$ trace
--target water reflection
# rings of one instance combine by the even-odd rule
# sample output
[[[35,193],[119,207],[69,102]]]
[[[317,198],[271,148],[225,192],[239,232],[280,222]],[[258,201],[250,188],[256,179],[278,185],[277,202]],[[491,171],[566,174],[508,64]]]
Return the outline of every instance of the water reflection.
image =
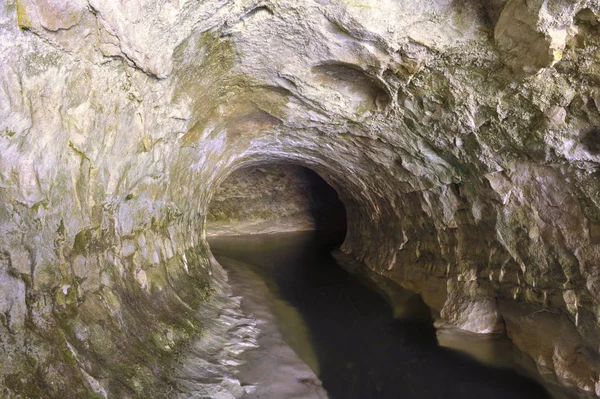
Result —
[[[210,243],[214,256],[227,268],[227,257],[243,262],[265,281],[274,297],[285,300],[299,312],[308,329],[311,342],[298,343],[308,338],[295,337],[296,326],[281,326],[282,331],[301,358],[308,349],[307,357],[312,358],[313,348],[319,365],[318,374],[332,399],[404,398],[550,398],[547,392],[535,382],[511,370],[484,365],[461,353],[439,346],[429,311],[419,298],[408,294],[405,299],[411,310],[398,313],[401,317],[395,318],[393,309],[383,296],[358,277],[339,267],[329,253],[338,238],[312,233],[295,233],[264,236],[213,238]],[[285,324],[286,316],[280,313],[277,318],[280,324]],[[286,307],[272,306],[273,312]],[[492,351],[487,356],[495,357]]]

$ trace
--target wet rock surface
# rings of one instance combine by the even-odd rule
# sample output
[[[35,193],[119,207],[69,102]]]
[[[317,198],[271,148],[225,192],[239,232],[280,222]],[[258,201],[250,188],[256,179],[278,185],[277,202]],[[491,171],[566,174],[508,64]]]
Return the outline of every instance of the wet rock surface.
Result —
[[[476,398],[551,398],[542,386],[507,367],[516,367],[512,347],[497,345],[488,337],[488,349],[492,350],[484,365],[463,354],[439,346],[430,311],[417,295],[397,287],[395,309],[376,291],[376,285],[368,286],[368,278],[349,273],[337,264],[328,252],[336,241],[335,236],[308,232],[210,239],[211,248],[219,262],[231,273],[245,275],[244,282],[264,281],[270,293],[266,296],[261,292],[246,292],[243,296],[251,301],[264,296],[264,301],[276,317],[268,322],[277,324],[290,344],[315,370],[330,398]],[[267,374],[258,384],[264,394],[250,397],[302,397],[295,380]],[[285,370],[288,356],[273,359],[269,355],[272,345],[256,351],[267,353],[248,362],[248,368],[281,367]],[[283,384],[290,394],[278,395],[276,390]],[[454,339],[466,345],[474,341],[463,337]],[[236,278],[232,277],[234,291],[238,292]],[[497,354],[493,351],[505,349],[506,353]],[[312,398],[323,397],[313,392]],[[296,365],[296,374],[303,371]]]
[[[325,399],[329,397],[316,374],[319,368],[314,352],[309,344],[310,339],[300,314],[289,304],[279,298],[258,274],[252,270],[252,266],[223,256],[227,254],[226,247],[221,255],[217,255],[220,263],[224,265],[230,277],[233,292],[241,297],[241,309],[256,321],[256,326],[260,332],[256,339],[256,347],[250,347],[241,357],[244,363],[236,376],[244,390],[243,399],[259,398],[268,398]],[[219,245],[212,241],[212,247],[218,251]]]
[[[204,330],[201,309],[228,289],[219,266],[210,262],[204,228],[209,203],[220,185],[236,170],[272,163],[290,163],[311,168],[337,191],[347,210],[348,232],[342,251],[375,271],[415,291],[451,325],[477,333],[505,330],[518,347],[533,359],[545,378],[584,397],[599,396],[600,298],[600,197],[598,128],[600,124],[600,6],[596,0],[423,1],[357,0],[256,2],[252,0],[154,1],[4,0],[0,2],[0,357],[0,383],[4,396],[163,396],[177,388],[172,368],[187,341]]]

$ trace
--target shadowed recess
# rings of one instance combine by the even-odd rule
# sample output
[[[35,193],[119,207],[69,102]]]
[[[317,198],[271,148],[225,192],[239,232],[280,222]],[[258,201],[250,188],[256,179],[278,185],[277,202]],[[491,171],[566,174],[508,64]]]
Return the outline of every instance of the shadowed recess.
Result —
[[[346,229],[346,210],[336,191],[313,170],[301,166],[286,164],[272,164],[239,169],[232,173],[218,188],[209,206],[207,220],[207,231],[209,235],[225,230],[234,233],[261,233],[283,231],[315,230],[335,232],[343,239]]]
[[[315,66],[312,69],[316,82],[323,87],[338,93],[346,104],[352,111],[360,114],[370,111],[384,111],[391,101],[389,96],[380,84],[357,66],[349,64],[328,63]]]

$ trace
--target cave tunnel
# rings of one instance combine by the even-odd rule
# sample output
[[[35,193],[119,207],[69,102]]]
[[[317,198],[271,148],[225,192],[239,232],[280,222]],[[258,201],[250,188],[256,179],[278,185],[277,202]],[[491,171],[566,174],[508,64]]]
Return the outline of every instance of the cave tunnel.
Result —
[[[242,298],[242,308],[245,313],[259,315],[262,331],[258,339],[259,349],[249,352],[238,377],[243,385],[252,386],[259,380],[261,386],[247,392],[245,398],[302,396],[353,399],[378,398],[457,398],[478,397],[501,398],[547,398],[547,394],[541,386],[516,372],[486,365],[439,345],[431,311],[418,294],[375,278],[351,271],[342,260],[336,260],[330,253],[340,254],[338,247],[344,240],[347,227],[346,208],[337,191],[312,169],[294,164],[271,163],[239,168],[227,176],[216,189],[208,208],[206,227],[209,245],[216,260],[227,271],[232,290]],[[500,343],[490,341],[478,349],[478,354],[513,350],[506,339]],[[507,357],[494,355],[497,367]]]
[[[549,390],[555,397],[600,398],[600,4],[599,0],[327,1],[6,0],[0,2],[0,351],[0,398],[318,398],[543,398]]]
[[[313,231],[326,232],[338,244],[342,243],[346,235],[347,223],[346,208],[337,191],[316,172],[310,168],[294,164],[274,163],[241,168],[231,173],[217,189],[213,196],[208,209],[206,230],[208,236],[232,234],[254,234],[293,231]]]

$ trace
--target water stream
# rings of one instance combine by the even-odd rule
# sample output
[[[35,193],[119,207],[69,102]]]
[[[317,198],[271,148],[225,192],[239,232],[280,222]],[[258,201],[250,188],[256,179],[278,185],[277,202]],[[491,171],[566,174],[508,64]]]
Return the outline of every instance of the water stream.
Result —
[[[260,348],[249,351],[248,361],[240,377],[243,384],[255,386],[247,397],[274,398],[323,398],[325,392],[333,399],[406,398],[549,398],[547,391],[535,381],[516,371],[510,341],[500,337],[474,337],[456,332],[436,333],[430,311],[417,295],[398,289],[400,299],[394,308],[367,280],[349,272],[339,266],[329,253],[339,241],[335,236],[313,233],[289,233],[269,235],[211,238],[210,243],[213,254],[229,273],[234,294],[240,295],[247,311],[255,313],[263,322],[264,337]],[[292,356],[284,350],[289,346],[302,361],[289,360]],[[306,364],[318,378],[313,377]]]

